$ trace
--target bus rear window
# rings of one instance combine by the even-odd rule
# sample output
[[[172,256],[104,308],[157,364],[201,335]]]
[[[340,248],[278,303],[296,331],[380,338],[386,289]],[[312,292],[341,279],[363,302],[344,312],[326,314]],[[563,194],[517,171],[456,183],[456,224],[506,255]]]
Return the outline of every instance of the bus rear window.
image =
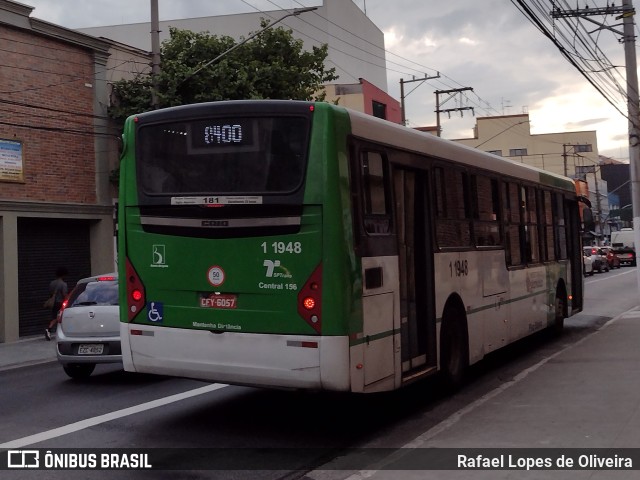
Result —
[[[138,156],[137,175],[143,192],[147,195],[240,194],[281,194],[294,192],[301,186],[306,166],[309,131],[309,121],[302,117],[289,116],[282,117],[210,118],[143,126],[139,129],[137,142]]]

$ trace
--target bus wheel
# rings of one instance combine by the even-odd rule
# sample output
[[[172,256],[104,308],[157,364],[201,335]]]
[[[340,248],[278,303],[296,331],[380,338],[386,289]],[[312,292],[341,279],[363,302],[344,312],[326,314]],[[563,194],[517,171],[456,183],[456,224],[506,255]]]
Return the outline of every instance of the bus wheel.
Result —
[[[554,322],[552,328],[554,333],[558,335],[562,333],[564,326],[564,320],[566,316],[566,296],[562,290],[559,290],[556,295],[554,306],[555,317]]]
[[[468,357],[468,343],[466,329],[466,319],[463,311],[458,307],[450,307],[445,310],[441,332],[440,340],[441,354],[440,359],[441,375],[446,389],[450,391],[456,391],[464,384],[465,376],[469,362]]]

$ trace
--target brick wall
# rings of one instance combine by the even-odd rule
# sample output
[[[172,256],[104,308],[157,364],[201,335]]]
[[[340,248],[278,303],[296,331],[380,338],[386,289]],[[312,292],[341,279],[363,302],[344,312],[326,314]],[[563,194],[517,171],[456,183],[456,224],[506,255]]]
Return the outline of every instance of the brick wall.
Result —
[[[0,25],[0,139],[23,141],[23,157],[24,183],[0,182],[0,200],[96,204],[94,139],[93,134],[93,103],[94,89],[93,60],[91,52],[64,42]]]

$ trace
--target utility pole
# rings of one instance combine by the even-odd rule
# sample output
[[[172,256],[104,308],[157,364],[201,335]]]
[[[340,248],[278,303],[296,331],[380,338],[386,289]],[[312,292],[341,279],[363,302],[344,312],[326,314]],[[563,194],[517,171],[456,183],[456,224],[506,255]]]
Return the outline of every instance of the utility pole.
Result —
[[[551,13],[553,18],[570,17],[581,17],[597,25],[603,29],[607,29],[622,36],[622,43],[624,44],[627,88],[626,89],[628,116],[629,151],[633,216],[634,242],[637,251],[640,247],[640,130],[639,126],[640,114],[636,52],[635,46],[634,17],[636,13],[631,0],[622,0],[622,6],[613,5],[601,8],[590,8],[563,11],[556,7]],[[588,18],[588,16],[618,14],[616,20],[623,20],[623,33],[612,27]],[[640,263],[636,268],[638,289],[640,294]]]
[[[460,107],[449,109],[441,109],[440,106],[444,104],[456,96],[456,95],[465,91],[473,91],[473,88],[469,87],[465,87],[463,88],[447,90],[439,90],[435,92],[436,98],[436,106],[437,130],[437,136],[440,137],[441,136],[441,132],[440,113],[448,113],[449,117],[451,112],[460,111],[462,116],[464,110],[471,110],[474,115],[475,115],[473,107]],[[450,95],[441,104],[439,95],[443,94]]]
[[[568,175],[567,148],[568,144],[563,144],[563,155],[562,153],[563,159],[563,167],[564,176],[567,177]]]
[[[594,167],[594,178],[596,201],[596,208],[597,212],[596,221],[596,244],[601,247],[602,243],[602,209],[598,181],[597,173],[597,169]]]
[[[434,76],[430,77],[425,74],[425,77],[423,78],[408,80],[400,79],[401,113],[401,117],[402,125],[406,126],[405,98],[414,91],[423,83],[428,80],[440,78],[439,72]],[[415,88],[405,95],[404,90],[404,85],[408,83],[412,83],[415,82],[422,82],[417,86]]]
[[[627,86],[629,149],[631,181],[634,237],[634,243],[637,253],[640,249],[640,132],[638,126],[640,118],[637,66],[635,43],[634,22],[633,17],[635,13],[631,0],[623,0],[624,13],[622,12],[624,36],[625,55]],[[636,265],[638,292],[640,292],[640,265]]]
[[[151,0],[151,35],[152,57],[152,105],[153,109],[157,109],[159,106],[158,91],[158,76],[160,72],[160,64],[159,17],[158,0]]]

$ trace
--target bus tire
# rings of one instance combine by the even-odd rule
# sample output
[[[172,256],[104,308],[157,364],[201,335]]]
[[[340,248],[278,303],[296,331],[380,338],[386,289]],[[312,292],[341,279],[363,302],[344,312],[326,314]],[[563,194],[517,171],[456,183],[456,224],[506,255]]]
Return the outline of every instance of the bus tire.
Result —
[[[567,298],[563,288],[559,287],[556,291],[556,295],[554,305],[554,321],[552,326],[552,330],[556,335],[560,335],[563,331],[564,327],[564,320],[567,315]]]
[[[461,306],[450,306],[445,308],[440,335],[440,363],[441,375],[445,388],[449,391],[456,391],[460,389],[464,383],[469,363],[468,350],[468,337],[466,325],[466,316]]]

